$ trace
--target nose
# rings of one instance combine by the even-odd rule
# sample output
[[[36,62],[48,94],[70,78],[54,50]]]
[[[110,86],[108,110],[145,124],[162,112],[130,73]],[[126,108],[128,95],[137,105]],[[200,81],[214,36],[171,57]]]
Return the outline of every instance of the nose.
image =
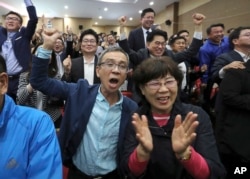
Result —
[[[112,71],[119,72],[120,72],[119,67],[117,64],[115,64],[112,70]]]
[[[169,90],[166,85],[167,84],[162,83],[158,91],[160,92],[164,91],[168,91]]]

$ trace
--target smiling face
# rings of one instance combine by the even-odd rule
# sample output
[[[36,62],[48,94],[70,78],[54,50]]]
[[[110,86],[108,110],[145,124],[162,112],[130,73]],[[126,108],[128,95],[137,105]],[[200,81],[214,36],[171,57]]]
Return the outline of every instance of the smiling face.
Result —
[[[158,57],[162,56],[165,51],[166,47],[166,42],[163,36],[157,35],[155,35],[152,42],[147,42],[147,47],[151,55],[156,56],[154,57]]]
[[[123,53],[119,51],[110,51],[103,55],[103,56],[100,62],[96,69],[97,76],[100,78],[101,82],[101,91],[102,93],[105,97],[111,94],[113,94],[117,95],[117,92],[122,84],[123,84],[127,76],[127,72],[128,62],[127,56]],[[122,70],[121,67],[125,67],[126,69],[127,70]]]
[[[220,43],[224,36],[224,29],[220,26],[215,26],[217,27],[212,27],[211,30],[210,34],[208,34],[208,38],[213,42],[216,43]]]
[[[64,44],[62,40],[63,39],[57,39],[54,45],[54,46],[53,50],[57,53],[58,53],[62,52],[64,48]]]
[[[8,14],[10,15],[6,16],[5,21],[5,26],[7,30],[7,31],[12,32],[18,31],[21,26],[21,20],[17,15],[13,14]]]
[[[95,54],[97,50],[97,45],[98,47],[97,42],[95,36],[91,34],[88,34],[84,36],[81,43],[81,50],[83,54]]]
[[[178,89],[178,84],[174,77],[170,75],[167,75],[167,76],[151,80],[140,88],[142,93],[145,97],[148,102],[150,103],[152,112],[155,113],[161,114],[170,113],[173,107],[173,105],[177,97]]]
[[[147,12],[141,19],[141,23],[142,25],[145,29],[149,29],[154,23],[154,13],[152,12]]]
[[[176,39],[178,40],[174,40],[176,41],[171,45],[172,51],[176,53],[184,51],[186,46],[186,41],[183,39]]]

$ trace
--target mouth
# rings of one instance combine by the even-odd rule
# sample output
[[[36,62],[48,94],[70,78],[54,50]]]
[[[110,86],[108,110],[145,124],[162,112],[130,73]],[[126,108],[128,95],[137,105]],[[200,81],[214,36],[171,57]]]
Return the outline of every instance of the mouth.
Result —
[[[115,78],[111,78],[109,81],[110,86],[113,88],[117,88],[119,83],[119,80]]]
[[[168,103],[168,102],[170,98],[171,97],[168,96],[164,97],[160,97],[156,98],[157,100],[158,101],[160,102],[158,103],[164,104]]]

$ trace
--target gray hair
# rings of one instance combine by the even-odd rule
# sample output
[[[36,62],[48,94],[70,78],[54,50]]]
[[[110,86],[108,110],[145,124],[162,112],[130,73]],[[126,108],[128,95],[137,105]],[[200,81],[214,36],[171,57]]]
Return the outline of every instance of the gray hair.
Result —
[[[123,53],[126,57],[129,64],[129,57],[127,53],[120,47],[111,47],[103,51],[100,55],[98,59],[98,65],[100,65],[102,63],[103,57],[106,53],[113,52],[119,52]]]

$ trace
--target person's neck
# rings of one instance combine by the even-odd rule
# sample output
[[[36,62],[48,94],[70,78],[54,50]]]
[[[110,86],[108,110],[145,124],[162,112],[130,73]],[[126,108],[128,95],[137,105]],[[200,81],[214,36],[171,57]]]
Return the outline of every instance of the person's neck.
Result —
[[[236,50],[246,55],[246,56],[250,56],[250,47],[235,47],[234,50]]]
[[[120,92],[116,91],[112,93],[108,93],[104,91],[103,90],[102,88],[100,89],[102,94],[108,102],[110,106],[111,106],[117,102],[118,102],[120,98],[119,93]]]
[[[83,53],[83,57],[85,61],[90,62],[94,59],[95,55],[94,53]]]

